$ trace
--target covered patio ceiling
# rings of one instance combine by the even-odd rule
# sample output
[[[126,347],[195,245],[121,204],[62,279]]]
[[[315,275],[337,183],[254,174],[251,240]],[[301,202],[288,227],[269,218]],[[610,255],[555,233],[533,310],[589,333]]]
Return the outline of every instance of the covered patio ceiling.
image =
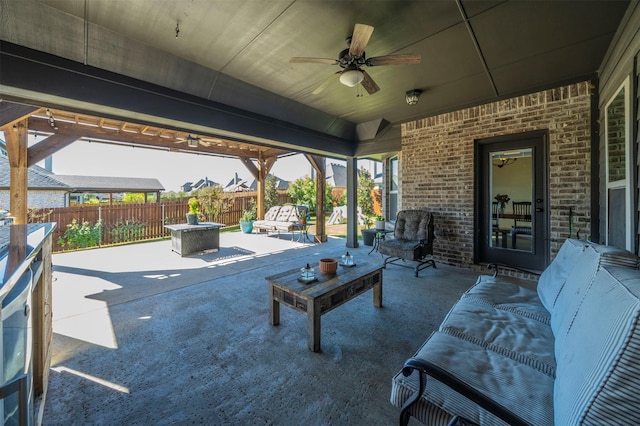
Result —
[[[133,0],[129,1],[79,0],[0,0],[3,25],[0,29],[0,91],[2,100],[78,113],[260,145],[340,157],[371,155],[400,150],[400,123],[597,76],[598,71],[630,0],[586,1],[445,0],[435,1],[346,0],[342,1],[297,0],[254,1],[204,0]],[[366,46],[366,58],[410,53],[420,55],[420,64],[364,67],[381,90],[370,95],[361,87],[347,88],[335,79],[339,66],[322,63],[289,63],[292,56],[336,59],[358,22],[375,28]],[[417,105],[408,106],[404,94],[412,88],[424,91]],[[330,78],[334,79],[319,95],[313,92]]]

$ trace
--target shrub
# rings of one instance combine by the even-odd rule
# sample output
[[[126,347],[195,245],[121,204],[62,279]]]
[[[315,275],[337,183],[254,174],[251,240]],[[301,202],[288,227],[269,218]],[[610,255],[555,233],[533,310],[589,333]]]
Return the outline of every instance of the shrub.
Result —
[[[96,246],[100,244],[102,233],[102,221],[98,220],[94,226],[90,222],[86,221],[79,225],[77,219],[73,219],[71,224],[66,225],[66,230],[63,236],[58,239],[57,242],[61,247],[66,247],[70,249],[84,248]]]
[[[112,226],[110,233],[114,242],[117,243],[141,239],[144,235],[146,223],[139,221],[135,219],[119,220]]]

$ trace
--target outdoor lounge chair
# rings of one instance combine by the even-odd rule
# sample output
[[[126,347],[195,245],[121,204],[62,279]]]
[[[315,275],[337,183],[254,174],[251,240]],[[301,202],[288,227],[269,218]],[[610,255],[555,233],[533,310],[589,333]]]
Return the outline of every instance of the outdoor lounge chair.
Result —
[[[433,215],[427,211],[421,210],[405,210],[398,212],[392,239],[387,239],[380,241],[378,249],[381,254],[387,256],[384,260],[384,268],[387,264],[399,262],[412,261],[417,263],[414,269],[416,278],[418,277],[419,271],[430,266],[436,267],[435,263],[432,257],[434,234]],[[410,267],[414,267],[402,263],[398,263],[399,266]]]

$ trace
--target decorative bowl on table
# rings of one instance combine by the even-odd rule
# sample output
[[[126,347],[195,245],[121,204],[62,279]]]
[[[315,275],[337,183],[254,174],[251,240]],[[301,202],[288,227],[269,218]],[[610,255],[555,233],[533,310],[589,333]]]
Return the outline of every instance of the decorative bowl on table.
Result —
[[[330,258],[322,258],[319,262],[319,267],[320,271],[324,274],[335,274],[337,270],[338,263],[336,259]]]

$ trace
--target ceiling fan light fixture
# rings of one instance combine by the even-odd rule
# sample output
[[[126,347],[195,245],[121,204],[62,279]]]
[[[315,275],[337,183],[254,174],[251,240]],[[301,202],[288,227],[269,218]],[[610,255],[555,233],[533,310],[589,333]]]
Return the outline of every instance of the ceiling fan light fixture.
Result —
[[[346,68],[341,74],[339,79],[342,84],[348,87],[353,87],[359,84],[363,81],[364,77],[362,71],[356,68]]]
[[[411,90],[410,90],[405,93],[406,101],[408,105],[414,105],[418,103],[422,90],[418,89],[413,89]]]

